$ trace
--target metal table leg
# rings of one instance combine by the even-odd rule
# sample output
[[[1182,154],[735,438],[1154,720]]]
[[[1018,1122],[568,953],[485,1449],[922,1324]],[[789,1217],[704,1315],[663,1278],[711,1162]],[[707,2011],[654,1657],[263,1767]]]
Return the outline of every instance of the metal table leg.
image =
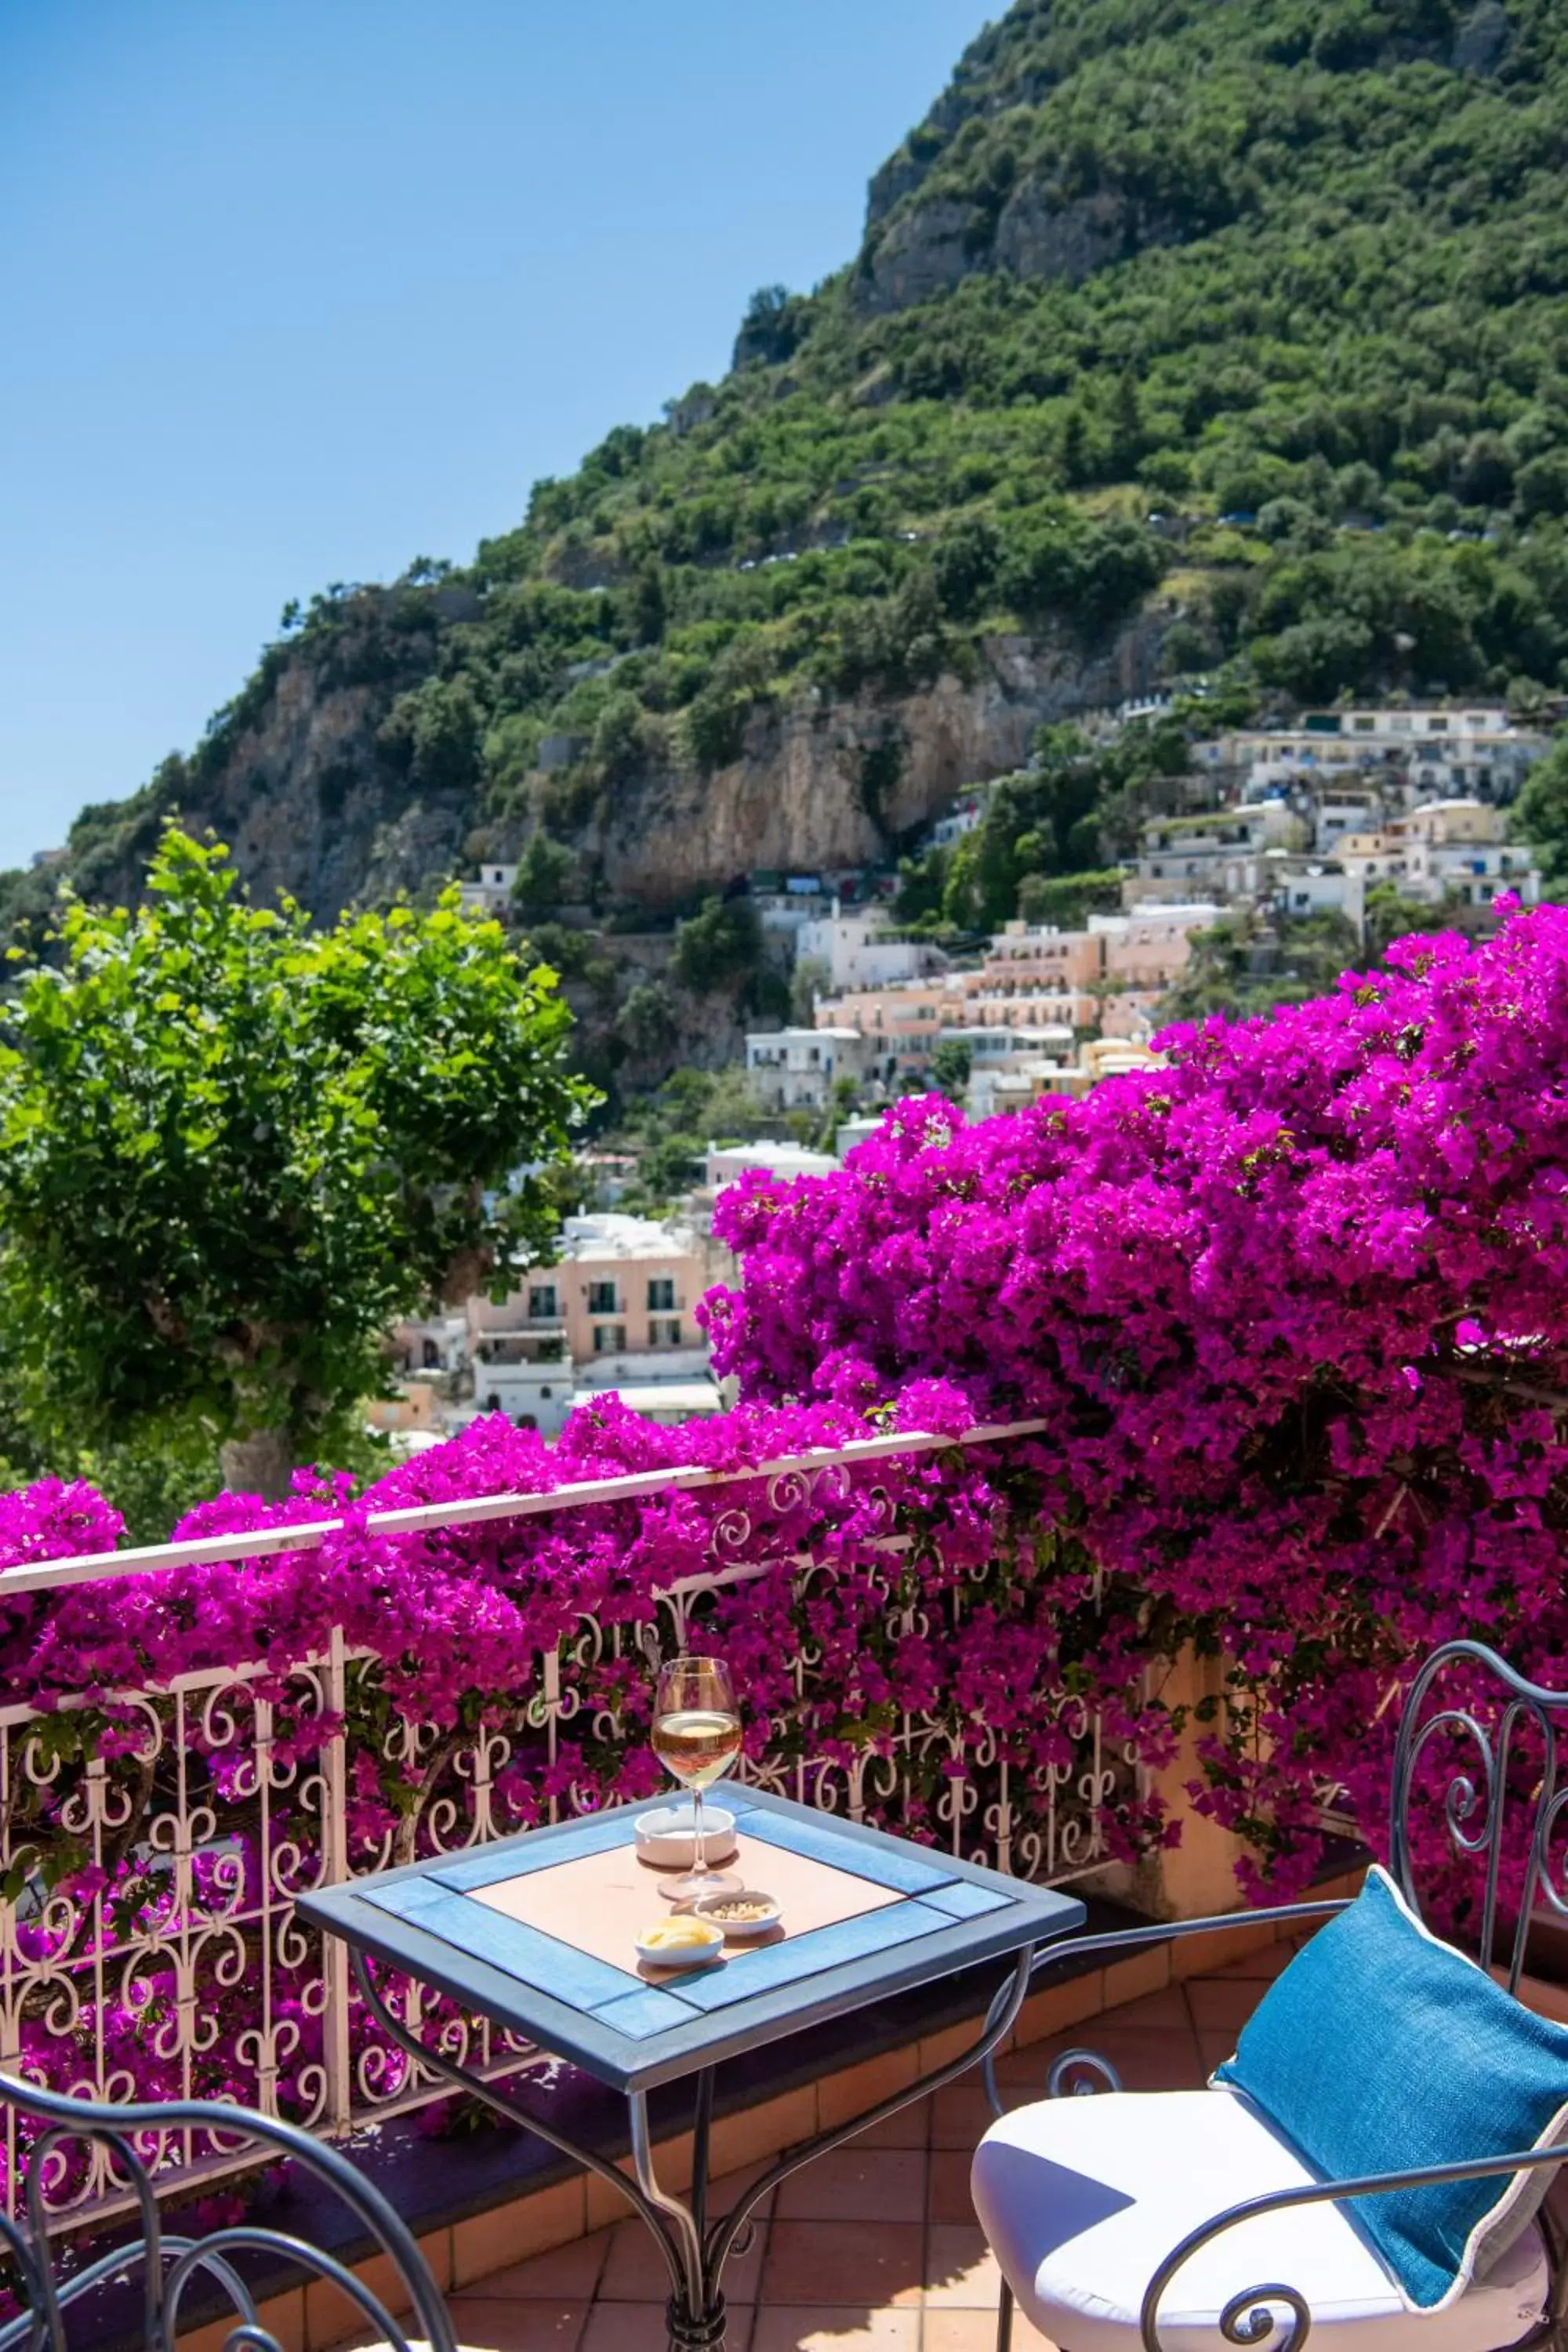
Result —
[[[797,2169],[950,2083],[985,2058],[1012,2028],[1027,1991],[1036,1948],[1027,1946],[1017,1954],[1011,1972],[994,1998],[973,2046],[865,2113],[785,2152],[744,2194],[729,2214],[713,2222],[708,2219],[713,2070],[706,2068],[697,2074],[692,2188],[687,2202],[660,2187],[655,2169],[647,2093],[627,2095],[635,2179],[593,2150],[580,2145],[504,2091],[416,2040],[392,2012],[374,1984],[363,1953],[353,1949],[355,1975],[367,2006],[396,2044],[413,2057],[610,2182],[627,2198],[651,2231],[664,2254],[671,2283],[667,2315],[670,2352],[722,2352],[727,2333],[722,2273],[731,2253],[745,2250],[756,2205]]]

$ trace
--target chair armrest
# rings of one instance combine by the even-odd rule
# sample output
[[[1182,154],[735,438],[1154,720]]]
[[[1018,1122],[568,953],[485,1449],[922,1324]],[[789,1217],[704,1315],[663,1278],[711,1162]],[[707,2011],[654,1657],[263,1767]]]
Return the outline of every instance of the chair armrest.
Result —
[[[1331,1898],[1323,1900],[1164,1922],[1085,1937],[1065,1937],[1037,1950],[1032,1975],[1061,1959],[1093,1954],[1115,1955],[1194,1935],[1277,1922],[1325,1919],[1347,1908],[1351,1898]]]
[[[1347,1908],[1349,1898],[1332,1898],[1249,1912],[1231,1913],[1118,1930],[1087,1937],[1066,1937],[1037,1950],[1031,1969],[1031,1981],[1042,1970],[1063,1959],[1080,1959],[1087,1955],[1115,1957],[1188,1936],[1215,1932],[1262,1921],[1323,1920]],[[1119,2091],[1122,2086],[1114,2066],[1090,2049],[1075,2049],[1059,2054],[1051,2068],[1047,2083],[1047,2096],[1060,2095],[1069,2073],[1089,2068],[1100,2074],[1106,2088]],[[994,2053],[983,2063],[984,2088],[994,2115],[998,2118],[1006,2111],[996,2083]]]
[[[148,2352],[171,2352],[185,2321],[181,2305],[198,2273],[220,2286],[236,2313],[233,2341],[259,2344],[272,2340],[259,2330],[257,2307],[233,2258],[248,2252],[283,2258],[337,2287],[396,2352],[408,2341],[379,2295],[334,2256],[290,2234],[247,2221],[216,2228],[195,2240],[163,2230],[158,2204],[159,2188],[187,2194],[203,2184],[180,2172],[157,2170],[166,2135],[194,2133],[256,2142],[333,2190],[399,2274],[431,2352],[456,2352],[449,2315],[413,2234],[386,2198],[342,2152],[295,2125],[222,2101],[197,2100],[119,2105],[95,2103],[47,2091],[28,2081],[0,2074],[0,2103],[39,2126],[25,2154],[25,2190],[14,2219],[0,2210],[0,2251],[12,2259],[20,2313],[0,2326],[0,2349],[66,2341],[62,2314],[107,2283],[141,2271],[143,2344]],[[131,2243],[121,2241],[63,2280],[55,2274],[43,2182],[51,2153],[81,2139],[105,2147],[121,2181],[133,2199],[142,2234]],[[144,2154],[135,2142],[149,2139],[154,2147]]]
[[[1145,2352],[1163,2352],[1158,2332],[1158,2307],[1172,2279],[1195,2252],[1237,2224],[1258,2216],[1292,2208],[1453,2181],[1506,2175],[1568,2161],[1568,2144],[1488,2158],[1462,2160],[1429,2167],[1307,2185],[1267,2194],[1226,2210],[1188,2234],[1166,2257],[1152,2277],[1141,2310],[1141,2328]],[[1255,2346],[1273,2336],[1277,2323],[1269,2305],[1282,2305],[1291,2314],[1291,2330],[1274,2352],[1297,2352],[1310,2326],[1310,2309],[1303,2292],[1284,2283],[1269,2283],[1245,2289],[1228,2300],[1219,2316],[1220,2330],[1230,2344]]]

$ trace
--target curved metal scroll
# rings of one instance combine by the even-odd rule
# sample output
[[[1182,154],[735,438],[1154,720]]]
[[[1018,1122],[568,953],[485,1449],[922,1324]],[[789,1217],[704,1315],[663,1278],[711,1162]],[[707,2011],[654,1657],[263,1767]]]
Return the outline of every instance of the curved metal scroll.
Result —
[[[1560,2166],[1568,2157],[1568,2146],[1557,2145],[1492,2158],[1333,2181],[1312,2183],[1257,2197],[1218,2214],[1188,2233],[1164,2259],[1152,2276],[1142,2304],[1140,2324],[1145,2352],[1166,2352],[1159,2332],[1159,2309],[1172,2279],[1202,2247],[1240,2223],[1260,2216],[1300,2206],[1341,2201],[1397,2190]],[[1228,2342],[1241,2346],[1268,2345],[1268,2352],[1300,2352],[1310,2328],[1310,2309],[1305,2295],[1295,2286],[1271,2282],[1244,2289],[1228,2299],[1218,2317],[1219,2329]],[[1537,2326],[1510,2350],[1521,2352],[1551,2332],[1553,2314],[1549,2303]],[[1277,2337],[1277,2310],[1289,2314],[1289,2332]]]
[[[1495,1956],[1502,1899],[1516,1914],[1509,1957],[1508,1989],[1516,1994],[1522,1976],[1531,1921],[1540,1906],[1568,1916],[1568,1891],[1552,1863],[1551,1845],[1568,1804],[1568,1790],[1559,1785],[1559,1725],[1568,1717],[1568,1695],[1527,1680],[1488,1645],[1460,1639],[1436,1649],[1416,1673],[1404,1705],[1394,1754],[1390,1837],[1391,1869],[1412,1908],[1423,1913],[1415,1864],[1412,1818],[1417,1769],[1430,1750],[1449,1776],[1441,1796],[1442,1821],[1456,1855],[1474,1857],[1482,1871],[1477,1953],[1489,1964]],[[1426,1702],[1439,1678],[1453,1672],[1468,1683],[1461,1698],[1427,1713]],[[1505,1870],[1519,1873],[1517,1885],[1503,1886]],[[1528,1755],[1521,1753],[1521,1736],[1534,1735]],[[1496,1705],[1482,1720],[1489,1686]]]
[[[20,2312],[0,2326],[0,2352],[66,2352],[66,2314],[100,2290],[140,2277],[143,2343],[149,2352],[174,2352],[176,2336],[195,2322],[184,2309],[195,2281],[218,2287],[235,2317],[226,2345],[239,2352],[280,2352],[234,2258],[247,2253],[279,2258],[341,2290],[393,2352],[409,2352],[410,2339],[380,2296],[335,2257],[289,2233],[246,2221],[221,2227],[195,2239],[163,2230],[158,2204],[157,2161],[171,2135],[193,2131],[258,2142],[334,2192],[400,2276],[421,2336],[435,2352],[457,2352],[447,2311],[411,2231],[387,2200],[340,2152],[286,2122],[230,2105],[199,2100],[109,2105],[56,2095],[23,2080],[0,2074],[0,2102],[44,2126],[29,2148],[23,2221],[0,2215],[0,2252],[9,2258]],[[92,2258],[67,2277],[56,2273],[44,2181],[53,2156],[83,2139],[105,2147],[135,2199],[141,2235]]]

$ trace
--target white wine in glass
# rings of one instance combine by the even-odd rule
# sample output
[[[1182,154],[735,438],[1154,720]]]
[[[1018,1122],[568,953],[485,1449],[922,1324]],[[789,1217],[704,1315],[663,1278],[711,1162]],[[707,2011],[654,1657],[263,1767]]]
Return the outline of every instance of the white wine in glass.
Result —
[[[702,1802],[704,1790],[729,1770],[741,1751],[742,1727],[730,1672],[721,1659],[688,1655],[676,1658],[660,1667],[653,1714],[652,1746],[667,1769],[693,1794],[694,1867],[668,1890],[678,1901],[739,1889],[740,1880],[706,1867]]]

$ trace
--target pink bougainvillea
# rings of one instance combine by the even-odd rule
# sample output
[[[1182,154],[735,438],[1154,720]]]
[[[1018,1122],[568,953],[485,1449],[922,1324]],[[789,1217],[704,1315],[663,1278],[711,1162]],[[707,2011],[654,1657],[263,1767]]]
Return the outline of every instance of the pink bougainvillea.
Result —
[[[1397,1687],[1412,1659],[1461,1631],[1488,1639],[1540,1680],[1568,1683],[1563,1416],[1568,1410],[1568,910],[1547,907],[1512,918],[1481,947],[1453,934],[1401,941],[1378,974],[1345,977],[1334,996],[1237,1027],[1217,1021],[1165,1034],[1171,1066],[972,1128],[937,1099],[904,1104],[839,1175],[782,1187],[753,1176],[720,1204],[720,1230],[744,1259],[743,1286],[708,1303],[718,1362],[752,1396],[813,1395],[858,1403],[934,1377],[962,1393],[974,1420],[1040,1419],[1054,1514],[1104,1567],[1233,1660],[1231,1720],[1209,1738],[1207,1807],[1252,1838],[1275,1899],[1310,1871],[1325,1795],[1381,1839]]]

